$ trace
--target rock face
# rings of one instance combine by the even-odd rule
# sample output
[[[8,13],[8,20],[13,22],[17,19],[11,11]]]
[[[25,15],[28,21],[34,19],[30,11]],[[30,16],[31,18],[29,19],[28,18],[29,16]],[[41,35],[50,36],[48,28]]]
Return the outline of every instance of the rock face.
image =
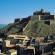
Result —
[[[41,11],[37,11],[33,13],[34,14],[25,18],[19,18],[15,19],[14,23],[9,24],[5,27],[0,30],[0,33],[3,33],[8,35],[11,34],[24,34],[30,36],[38,36],[36,35],[40,36],[38,35],[43,36],[50,34],[49,35],[51,34],[52,36],[54,34],[55,26],[55,21],[54,23],[55,19],[55,16],[50,14],[50,12],[45,12],[44,8],[43,10],[42,8]],[[48,29],[48,30],[47,31],[47,29]],[[50,32],[49,33],[49,31],[50,31]]]

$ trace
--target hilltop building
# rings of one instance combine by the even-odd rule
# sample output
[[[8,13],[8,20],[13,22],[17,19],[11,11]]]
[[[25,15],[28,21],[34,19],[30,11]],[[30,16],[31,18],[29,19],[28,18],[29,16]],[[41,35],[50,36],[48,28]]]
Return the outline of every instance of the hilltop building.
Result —
[[[41,11],[36,11],[32,14],[34,15],[28,16],[30,17],[19,19],[21,18],[15,19],[14,23],[15,22],[24,22],[24,20],[29,21],[30,20],[31,21],[35,21],[33,20],[38,21],[44,21],[44,23],[49,25],[54,24],[55,24],[54,20],[55,22],[55,15],[51,15],[51,13],[49,12],[45,12],[44,8],[43,10],[42,8]]]

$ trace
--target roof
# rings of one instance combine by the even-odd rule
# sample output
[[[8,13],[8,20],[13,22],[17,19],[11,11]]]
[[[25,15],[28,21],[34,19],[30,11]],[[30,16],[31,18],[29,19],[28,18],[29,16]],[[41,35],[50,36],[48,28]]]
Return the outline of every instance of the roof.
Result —
[[[24,38],[28,36],[25,35],[18,35],[14,37],[24,37]]]
[[[27,49],[36,49],[32,46],[28,46]]]
[[[26,38],[28,39],[24,39],[28,41],[29,40],[31,39]]]
[[[16,35],[8,35],[8,37],[14,37],[18,35]]]
[[[13,38],[16,39],[25,39],[23,38]]]
[[[35,37],[32,37],[32,39],[35,39]]]
[[[51,42],[54,40],[47,40]]]
[[[40,45],[48,45],[50,43],[40,43]]]
[[[39,39],[44,39],[46,37],[32,37],[32,39],[41,40]]]
[[[27,47],[23,45],[23,44],[21,45],[20,46],[20,47],[25,48]]]
[[[10,42],[10,40],[5,40],[5,42]]]
[[[28,36],[24,35],[8,35],[8,37],[12,37],[15,38],[17,37],[24,38]]]
[[[55,51],[52,53],[55,54]]]
[[[10,44],[5,47],[14,47],[16,45]]]
[[[25,41],[22,43],[27,43],[29,41]]]
[[[26,42],[25,42],[21,45],[26,45],[28,43]]]
[[[12,49],[7,51],[11,52],[10,53],[16,52],[18,50]]]
[[[45,37],[36,37],[36,40],[41,41],[39,40],[44,40]]]

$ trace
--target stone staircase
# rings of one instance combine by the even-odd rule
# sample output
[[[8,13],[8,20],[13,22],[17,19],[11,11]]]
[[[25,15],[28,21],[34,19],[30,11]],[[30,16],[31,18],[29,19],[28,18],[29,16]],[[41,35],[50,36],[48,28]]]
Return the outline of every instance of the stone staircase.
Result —
[[[23,33],[27,27],[29,23],[29,21],[26,26],[23,28]]]

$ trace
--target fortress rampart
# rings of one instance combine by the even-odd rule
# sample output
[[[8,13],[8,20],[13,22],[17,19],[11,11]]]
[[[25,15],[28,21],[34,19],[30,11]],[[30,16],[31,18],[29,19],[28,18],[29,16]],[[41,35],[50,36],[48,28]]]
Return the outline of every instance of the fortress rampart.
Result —
[[[19,22],[22,23],[26,21],[29,22],[29,20],[34,21],[32,20],[38,21],[42,21],[43,20],[47,22],[48,22],[48,19],[52,25],[53,24],[55,24],[54,20],[55,22],[55,15],[51,15],[51,13],[49,12],[45,12],[44,8],[43,10],[42,8],[41,11],[36,11],[32,14],[34,15],[29,16],[26,18],[21,18],[15,19],[14,23],[15,22]],[[51,22],[52,20],[52,23]]]

